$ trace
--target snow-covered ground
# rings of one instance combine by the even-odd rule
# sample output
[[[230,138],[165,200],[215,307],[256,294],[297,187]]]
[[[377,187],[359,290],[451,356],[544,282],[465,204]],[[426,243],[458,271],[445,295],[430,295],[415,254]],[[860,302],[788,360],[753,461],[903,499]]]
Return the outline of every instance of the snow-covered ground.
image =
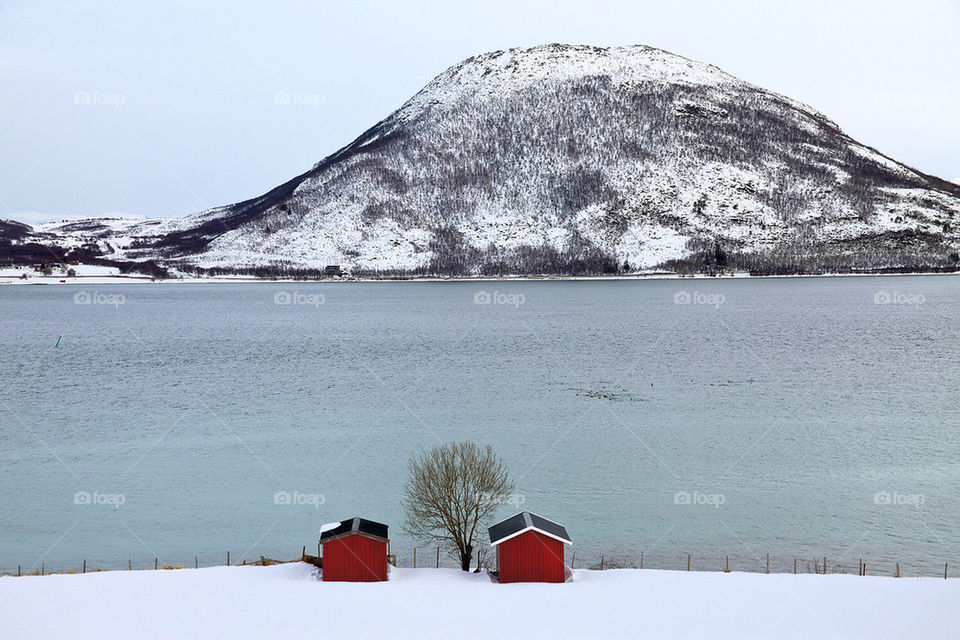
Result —
[[[68,265],[65,269],[55,268],[50,276],[46,276],[29,266],[0,267],[0,284],[69,284],[86,283],[95,284],[113,282],[123,275],[118,268],[95,265],[82,265]],[[73,269],[75,276],[67,276],[68,269]],[[120,281],[129,281],[129,277],[123,277]],[[149,280],[147,276],[140,277]]]
[[[127,284],[142,282],[154,282],[150,276],[138,273],[122,273],[119,268],[97,265],[79,264],[69,266],[76,274],[72,276],[66,275],[66,269],[55,269],[51,275],[45,275],[29,266],[0,267],[0,285],[9,284],[31,285],[43,284],[48,285],[65,284],[82,285]],[[213,277],[193,277],[173,278],[155,281],[165,283],[264,282],[268,280],[245,276],[224,275]]]
[[[628,569],[603,571],[575,570],[573,583],[496,585],[484,574],[466,574],[454,569],[393,569],[389,583],[320,583],[312,565],[295,563],[268,567],[222,567],[161,571],[127,571],[0,579],[0,638],[392,638],[783,638],[955,638],[960,627],[960,581],[935,579],[731,573],[678,572]]]

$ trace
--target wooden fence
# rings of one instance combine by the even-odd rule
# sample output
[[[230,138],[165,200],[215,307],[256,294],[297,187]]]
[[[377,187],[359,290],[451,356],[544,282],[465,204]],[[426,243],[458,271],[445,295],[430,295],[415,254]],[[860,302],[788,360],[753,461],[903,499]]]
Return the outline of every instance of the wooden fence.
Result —
[[[862,558],[852,561],[831,560],[828,556],[809,558],[794,557],[790,559],[778,558],[772,562],[769,553],[760,559],[755,557],[731,561],[730,554],[720,558],[696,556],[690,553],[673,558],[660,554],[654,562],[642,550],[636,557],[583,554],[578,558],[575,550],[565,559],[568,565],[575,569],[607,570],[628,568],[641,569],[764,573],[786,574],[843,574],[863,576],[916,577],[936,577],[949,578],[949,563],[944,562],[942,572],[931,572],[929,566],[920,571],[908,569],[902,571],[900,563],[870,563]],[[401,565],[416,568],[460,567],[445,557],[439,546],[428,548],[426,555],[413,546],[410,563]],[[18,563],[15,574],[11,570],[4,575],[14,576],[85,573],[104,569],[88,567],[88,562],[84,558],[74,567],[47,571],[46,562],[28,567],[26,571]],[[276,560],[260,556],[258,560],[240,559],[239,566],[254,565],[264,566],[288,562],[302,561],[321,566],[320,548],[317,556],[308,555],[304,545],[295,560]],[[170,563],[155,557],[147,565],[137,564],[137,570],[169,570],[202,567],[196,554],[192,563]],[[227,550],[223,562],[205,563],[204,567],[231,565],[231,552]],[[398,567],[398,556],[388,550],[388,562]],[[126,570],[135,570],[133,559],[127,559]],[[493,557],[489,555],[482,566],[489,569]]]

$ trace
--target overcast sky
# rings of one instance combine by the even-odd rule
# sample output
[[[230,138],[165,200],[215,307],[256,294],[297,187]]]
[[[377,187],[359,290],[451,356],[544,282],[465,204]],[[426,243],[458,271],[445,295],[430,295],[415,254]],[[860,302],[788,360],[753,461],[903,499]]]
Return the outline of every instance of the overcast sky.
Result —
[[[960,1],[862,2],[671,2],[421,2],[248,2],[211,0],[128,2],[3,0],[0,13],[0,216],[32,221],[113,213],[170,218],[255,196],[305,170],[390,113],[439,72],[465,58],[484,51],[557,42],[601,45],[648,44],[716,65],[748,81],[806,102],[829,116],[855,138],[921,170],[949,179],[960,179]]]

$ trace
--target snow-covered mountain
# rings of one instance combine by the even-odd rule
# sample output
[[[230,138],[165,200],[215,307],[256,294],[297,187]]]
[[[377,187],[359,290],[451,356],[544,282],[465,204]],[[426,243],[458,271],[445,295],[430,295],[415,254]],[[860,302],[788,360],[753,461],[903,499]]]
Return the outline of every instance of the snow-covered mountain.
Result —
[[[443,72],[394,113],[303,174],[255,199],[171,221],[96,220],[39,226],[17,241],[80,248],[113,260],[153,260],[178,270],[234,271],[319,269],[337,263],[354,272],[471,274],[612,272],[655,269],[696,270],[724,266],[765,272],[951,268],[960,260],[960,186],[909,168],[846,136],[836,124],[810,107],[742,81],[715,67],[646,46],[615,48],[551,45],[480,54]]]

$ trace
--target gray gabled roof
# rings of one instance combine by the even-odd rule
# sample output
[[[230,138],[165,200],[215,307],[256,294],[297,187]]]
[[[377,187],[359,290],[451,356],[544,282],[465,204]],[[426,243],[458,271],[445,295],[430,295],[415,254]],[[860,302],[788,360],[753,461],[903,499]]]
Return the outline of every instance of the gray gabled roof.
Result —
[[[320,532],[320,543],[322,544],[349,534],[359,533],[367,536],[385,541],[388,541],[388,525],[357,517],[341,521],[340,526]]]
[[[558,540],[566,544],[573,544],[564,526],[533,513],[524,511],[493,525],[488,529],[491,545],[495,546],[505,541],[531,530],[536,531],[551,538]]]

